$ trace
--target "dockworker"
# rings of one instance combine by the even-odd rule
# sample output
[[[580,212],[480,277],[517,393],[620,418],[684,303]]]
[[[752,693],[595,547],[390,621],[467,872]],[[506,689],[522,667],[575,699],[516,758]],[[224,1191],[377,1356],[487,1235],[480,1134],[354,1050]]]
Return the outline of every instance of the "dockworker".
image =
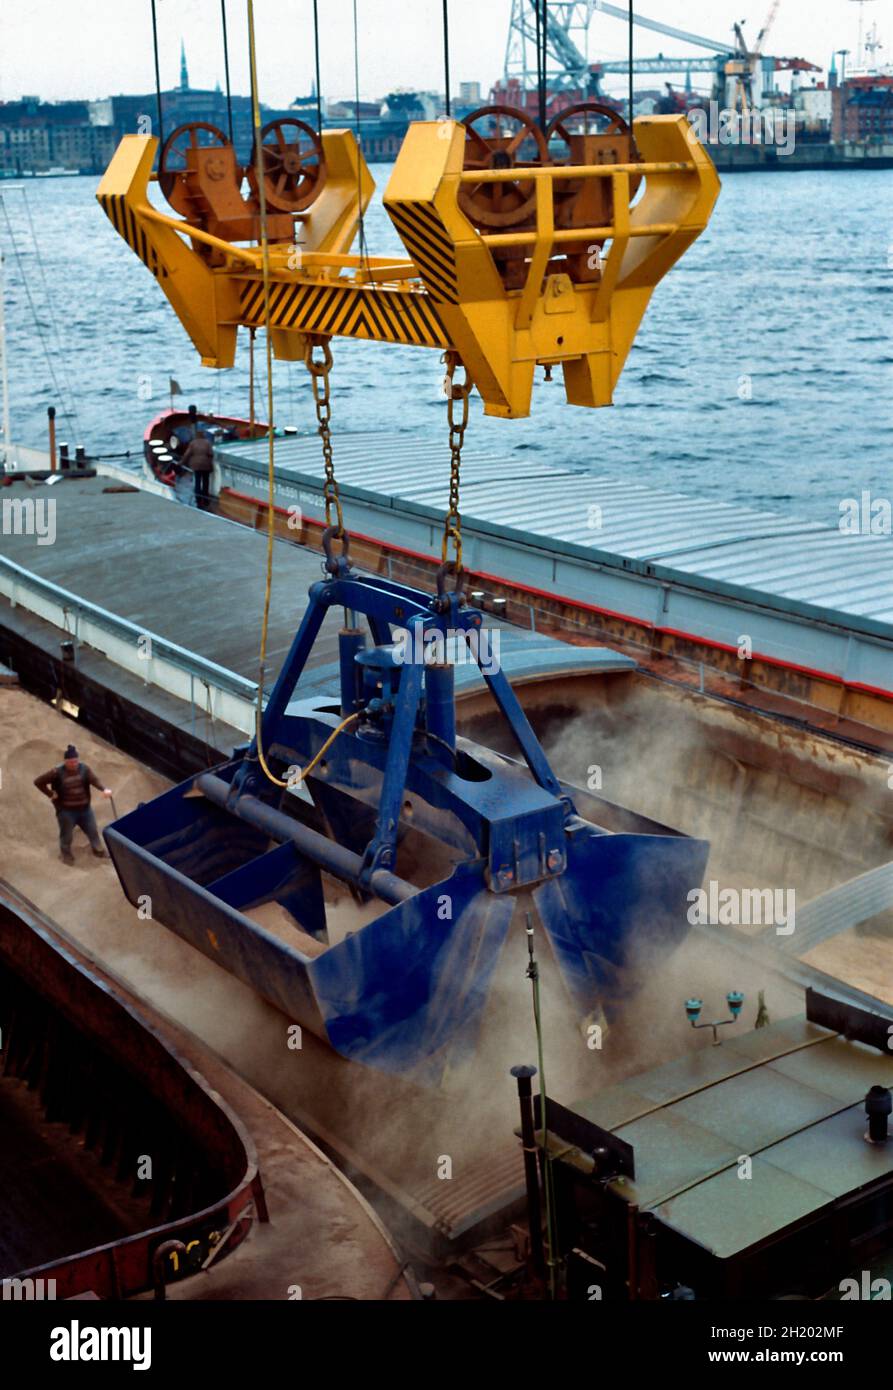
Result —
[[[198,429],[196,423],[195,432],[179,460],[180,464],[191,469],[194,475],[194,493],[197,508],[204,510],[209,507],[209,485],[214,466],[213,446],[209,437]],[[190,406],[190,420],[196,420],[195,408]]]
[[[112,797],[112,790],[104,787],[90,767],[80,761],[77,749],[71,743],[65,750],[63,762],[35,779],[34,785],[54,802],[58,822],[61,859],[67,864],[74,864],[71,846],[74,829],[79,826],[88,839],[94,856],[101,858],[108,857],[101,844],[94,814],[90,806],[91,794],[90,787],[96,787],[107,799]]]

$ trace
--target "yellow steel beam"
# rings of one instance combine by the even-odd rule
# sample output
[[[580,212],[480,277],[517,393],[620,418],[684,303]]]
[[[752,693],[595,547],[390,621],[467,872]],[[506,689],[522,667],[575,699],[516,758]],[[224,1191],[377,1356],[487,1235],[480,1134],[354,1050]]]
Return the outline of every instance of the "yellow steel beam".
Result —
[[[620,164],[523,166],[523,178],[525,182],[531,179],[549,182],[594,177],[610,178],[616,173],[632,173],[644,175],[662,173],[684,173],[693,174],[697,172],[692,164],[678,161],[666,162],[644,162],[638,163]],[[459,177],[459,182],[473,184],[503,182],[517,182],[521,176],[517,167],[512,168],[463,171]],[[676,120],[675,116],[664,119]]]

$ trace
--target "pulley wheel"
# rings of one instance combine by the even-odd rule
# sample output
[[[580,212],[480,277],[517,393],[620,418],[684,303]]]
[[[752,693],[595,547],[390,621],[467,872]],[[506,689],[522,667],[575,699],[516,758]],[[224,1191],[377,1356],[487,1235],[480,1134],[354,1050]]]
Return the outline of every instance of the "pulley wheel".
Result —
[[[597,102],[585,102],[572,105],[557,114],[546,129],[547,142],[562,141],[567,150],[555,160],[561,165],[627,163],[636,160],[633,136],[629,124],[613,107]],[[613,200],[610,183],[602,178],[563,180],[556,184],[554,201],[556,224],[563,228],[578,225],[601,225],[613,219]],[[642,179],[635,174],[630,181],[630,197],[634,197]]]
[[[522,110],[506,106],[493,105],[481,108],[467,116],[462,123],[466,130],[464,165],[465,171],[510,169],[549,164],[547,144],[542,132]],[[475,225],[490,228],[518,227],[534,213],[536,197],[534,179],[520,179],[501,182],[461,183],[458,199],[460,208]]]
[[[556,137],[561,139],[570,147],[571,136],[588,134],[605,135],[613,134],[630,135],[630,127],[624,118],[613,108],[604,104],[595,102],[576,103],[558,113],[548,125],[546,136],[547,142]]]
[[[261,130],[261,163],[266,202],[277,211],[295,213],[306,210],[322,190],[326,176],[325,160],[321,140],[312,127],[295,119],[285,118],[272,121]],[[254,196],[259,197],[257,170],[257,151],[255,147],[247,173]]]
[[[182,215],[188,216],[191,208],[189,177],[197,171],[200,150],[205,174],[212,179],[229,177],[232,167],[229,159],[213,155],[214,149],[229,149],[230,142],[224,133],[214,125],[204,122],[191,122],[178,127],[168,136],[161,151],[158,179],[161,190],[172,207]]]

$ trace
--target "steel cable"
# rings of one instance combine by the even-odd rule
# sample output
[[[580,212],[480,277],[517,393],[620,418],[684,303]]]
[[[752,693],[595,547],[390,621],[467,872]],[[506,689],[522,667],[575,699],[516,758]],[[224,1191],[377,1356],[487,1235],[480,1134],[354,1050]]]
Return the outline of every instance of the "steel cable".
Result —
[[[5,199],[0,195],[5,220],[13,253],[25,291],[36,330],[46,358],[48,372],[57,398],[64,407],[65,397],[55,373],[52,357],[31,291],[29,282],[14,234]],[[73,399],[70,401],[69,410],[79,432],[80,427]]]
[[[154,59],[159,145],[159,153],[164,143],[163,126],[162,103],[160,76],[156,8],[155,0],[151,0],[151,11]]]
[[[228,129],[230,144],[234,143],[230,75],[228,51],[228,42],[226,8],[226,0],[221,0],[221,12],[223,47],[228,125]]]
[[[26,189],[23,187],[21,191],[39,273],[45,296],[52,332],[58,351],[70,404],[70,411],[78,434],[83,440],[83,432],[77,409],[76,399],[66,365],[66,357],[53,307],[51,295]]]

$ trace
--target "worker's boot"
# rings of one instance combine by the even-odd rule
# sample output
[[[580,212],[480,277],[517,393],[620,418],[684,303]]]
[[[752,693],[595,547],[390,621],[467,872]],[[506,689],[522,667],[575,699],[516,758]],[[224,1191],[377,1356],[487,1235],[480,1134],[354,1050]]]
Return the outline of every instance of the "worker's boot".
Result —
[[[107,852],[103,848],[95,847],[91,846],[92,852],[95,857],[100,858],[107,858],[108,856]]]
[[[69,865],[74,865],[74,857],[70,850],[63,850],[60,851],[60,856],[63,862]]]

